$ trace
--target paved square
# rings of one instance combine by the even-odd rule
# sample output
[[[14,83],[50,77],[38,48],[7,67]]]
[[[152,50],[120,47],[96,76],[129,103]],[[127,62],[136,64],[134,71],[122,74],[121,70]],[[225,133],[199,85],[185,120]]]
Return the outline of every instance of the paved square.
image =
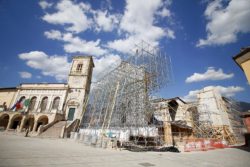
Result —
[[[0,133],[0,167],[24,167],[28,166],[65,167],[105,167],[144,167],[163,166],[161,167],[172,166],[178,167],[181,166],[188,166],[199,167],[203,166],[214,167],[222,166],[241,167],[249,167],[250,161],[250,152],[234,148],[216,150],[204,152],[180,153],[173,153],[165,152],[161,153],[157,152],[135,152],[111,150],[109,149],[95,148],[67,139],[53,139],[31,138],[27,138],[20,136],[13,136]]]

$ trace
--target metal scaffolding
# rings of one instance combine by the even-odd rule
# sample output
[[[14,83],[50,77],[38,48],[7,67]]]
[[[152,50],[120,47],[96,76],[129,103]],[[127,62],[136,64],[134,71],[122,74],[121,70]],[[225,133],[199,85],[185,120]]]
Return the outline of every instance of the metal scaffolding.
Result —
[[[200,129],[203,134],[203,138],[210,138],[227,141],[230,144],[244,143],[244,127],[242,119],[240,117],[239,107],[236,101],[232,99],[221,96],[221,95],[217,90],[213,89],[201,90],[200,93],[204,95],[200,96],[199,94],[198,103],[199,107],[198,108],[197,116],[199,120],[194,125],[194,131]]]
[[[243,119],[239,116],[241,116],[240,107],[239,105],[234,99],[230,98],[223,97],[223,99],[225,107],[225,111],[227,112],[231,127],[232,136],[229,137],[231,137],[230,139],[232,143],[244,143],[245,137],[244,139],[244,134],[246,130],[244,126]]]
[[[214,129],[212,128],[211,113],[212,115],[211,111],[208,111],[207,106],[208,105],[197,103],[199,102],[194,102],[190,104],[189,105],[189,109],[188,109],[191,113],[192,117],[193,129],[193,133],[195,138],[212,138],[214,134]]]
[[[114,144],[119,142],[122,145],[137,145],[145,147],[152,146],[174,145],[183,144],[191,139],[224,139],[226,132],[228,141],[231,134],[228,130],[229,123],[225,122],[226,115],[222,110],[222,101],[221,97],[214,94],[210,98],[210,95],[205,95],[195,102],[187,103],[179,98],[165,99],[159,99],[155,101],[151,99],[158,91],[164,87],[168,86],[172,79],[171,60],[165,53],[143,41],[136,45],[121,63],[116,62],[111,66],[112,70],[97,77],[98,81],[93,83],[89,97],[86,103],[86,110],[84,114],[80,131],[86,142],[95,145],[104,145],[112,140]],[[114,69],[114,64],[117,66]]]
[[[117,131],[126,131],[128,130],[136,136],[140,136],[141,133],[149,133],[147,132],[151,127],[152,134],[150,135],[156,137],[158,133],[155,126],[150,126],[149,123],[154,111],[150,104],[149,97],[167,85],[171,80],[171,62],[169,57],[165,53],[143,41],[141,43],[136,45],[126,59],[122,61],[119,65],[110,72],[101,76],[98,76],[99,80],[92,84],[92,88],[90,94],[86,111],[83,117],[82,131],[96,135],[98,139],[102,138],[109,133],[109,135],[113,134]],[[137,143],[139,139],[134,137],[134,142]]]

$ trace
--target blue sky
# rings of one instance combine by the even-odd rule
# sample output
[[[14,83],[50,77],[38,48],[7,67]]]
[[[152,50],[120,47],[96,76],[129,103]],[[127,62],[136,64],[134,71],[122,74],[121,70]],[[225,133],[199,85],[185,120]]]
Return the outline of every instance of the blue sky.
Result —
[[[0,87],[16,86],[21,83],[39,82],[66,82],[66,81],[72,55],[93,55],[96,63],[95,73],[98,74],[111,64],[121,59],[121,55],[124,54],[138,42],[144,40],[159,47],[171,57],[174,77],[174,81],[156,95],[168,98],[178,96],[188,99],[193,99],[197,91],[208,86],[216,87],[223,95],[243,101],[250,102],[250,87],[243,72],[232,59],[242,48],[250,45],[250,17],[250,0],[204,0],[200,1],[192,0],[180,0],[176,1],[164,0],[105,0],[101,1],[95,0],[84,1],[76,0],[72,1],[64,0],[57,1],[11,0],[0,0],[0,51],[1,55],[0,68]]]

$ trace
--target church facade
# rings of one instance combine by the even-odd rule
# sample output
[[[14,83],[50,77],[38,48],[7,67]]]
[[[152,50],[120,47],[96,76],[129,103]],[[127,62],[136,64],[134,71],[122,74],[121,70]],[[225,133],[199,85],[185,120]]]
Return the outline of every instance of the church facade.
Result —
[[[72,64],[68,76],[68,83],[43,83],[21,84],[15,88],[0,88],[0,128],[8,131],[15,130],[21,132],[27,130],[27,129],[35,135],[39,135],[55,125],[61,126],[62,131],[68,130],[72,130],[72,128],[76,128],[80,125],[87,102],[91,84],[92,73],[94,66],[93,60],[91,56],[75,56],[72,60]]]

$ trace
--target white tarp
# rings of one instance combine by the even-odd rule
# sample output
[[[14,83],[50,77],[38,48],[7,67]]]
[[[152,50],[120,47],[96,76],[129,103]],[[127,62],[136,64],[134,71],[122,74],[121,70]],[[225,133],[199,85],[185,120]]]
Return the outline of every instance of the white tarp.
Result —
[[[131,136],[135,136],[152,137],[157,137],[158,135],[158,128],[154,127],[141,127],[137,128],[121,129],[108,129],[104,130],[100,129],[80,129],[79,133],[88,136],[93,136],[100,137],[103,135],[107,137],[119,139],[117,140],[122,141],[129,141],[129,137]]]

